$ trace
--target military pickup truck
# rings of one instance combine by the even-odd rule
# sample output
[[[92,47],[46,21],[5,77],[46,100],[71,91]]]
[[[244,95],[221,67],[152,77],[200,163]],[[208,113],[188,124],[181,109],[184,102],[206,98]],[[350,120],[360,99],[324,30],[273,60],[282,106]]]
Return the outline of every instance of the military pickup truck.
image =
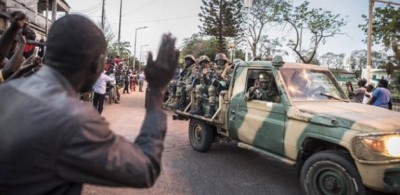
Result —
[[[210,118],[189,114],[190,105],[183,111],[176,111],[175,119],[182,119],[189,120],[189,140],[193,149],[200,152],[205,152],[210,148],[211,144],[225,140],[237,142],[238,147],[244,148],[279,160],[297,168],[301,185],[306,194],[365,194],[372,189],[379,192],[400,193],[400,113],[377,107],[349,102],[347,97],[330,71],[326,68],[319,66],[294,63],[284,63],[279,55],[271,61],[240,62],[235,64],[228,89],[219,92],[219,105],[215,114]],[[273,76],[273,85],[277,90],[280,97],[278,101],[272,102],[253,99],[248,100],[246,93],[254,85],[260,72],[266,72]],[[207,104],[203,109],[207,112]]]

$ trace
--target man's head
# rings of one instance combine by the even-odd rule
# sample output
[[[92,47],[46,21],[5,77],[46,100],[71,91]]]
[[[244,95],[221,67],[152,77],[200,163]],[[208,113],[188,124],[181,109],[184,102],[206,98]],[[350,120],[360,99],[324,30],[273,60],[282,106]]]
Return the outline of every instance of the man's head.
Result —
[[[357,84],[358,84],[359,87],[364,87],[366,85],[367,81],[365,78],[360,78],[362,79],[359,79]]]
[[[216,55],[214,60],[217,65],[221,66],[225,65],[228,61],[228,59],[224,53],[220,53],[216,54]]]
[[[378,87],[388,88],[388,81],[385,79],[381,79],[380,81],[379,79]]]
[[[366,88],[367,92],[371,92],[374,88],[374,84],[372,83],[370,83],[366,85]]]
[[[185,66],[189,66],[195,63],[195,57],[193,55],[189,54],[190,55],[186,55],[184,59],[185,61]]]
[[[80,83],[80,90],[84,90],[92,87],[93,84],[104,69],[105,61],[106,43],[105,38],[102,32],[94,23],[84,16],[76,15],[71,14],[63,17],[53,23],[53,24],[49,31],[47,43],[47,48],[45,57],[47,65],[53,68],[68,78],[73,76],[74,80],[73,83]]]
[[[266,89],[270,88],[272,81],[272,77],[270,73],[266,72],[263,72],[258,75],[258,80],[261,87],[261,88]]]

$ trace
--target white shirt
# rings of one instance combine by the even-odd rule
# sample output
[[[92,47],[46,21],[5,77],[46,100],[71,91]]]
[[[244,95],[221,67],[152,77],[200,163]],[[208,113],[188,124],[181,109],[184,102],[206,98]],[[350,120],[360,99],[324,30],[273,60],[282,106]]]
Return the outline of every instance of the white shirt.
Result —
[[[143,82],[145,80],[145,76],[142,72],[140,75],[139,73],[139,82]]]
[[[109,77],[110,77],[114,80],[112,82],[111,80],[111,85],[116,85],[116,79],[114,74],[110,74]]]
[[[367,104],[371,98],[372,96],[372,92],[368,92],[366,91],[364,95],[363,101],[362,102],[363,104]],[[365,96],[368,95],[369,95],[369,97]]]
[[[107,82],[111,82],[115,80],[113,78],[108,76],[103,73],[102,73],[97,80],[93,87],[94,92],[98,93],[99,94],[105,94],[106,92],[106,88]]]

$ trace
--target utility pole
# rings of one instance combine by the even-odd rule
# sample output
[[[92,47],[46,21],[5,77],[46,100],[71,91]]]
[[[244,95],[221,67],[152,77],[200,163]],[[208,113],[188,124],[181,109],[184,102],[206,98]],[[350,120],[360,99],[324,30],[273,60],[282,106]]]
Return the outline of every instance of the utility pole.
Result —
[[[137,31],[141,29],[145,29],[149,27],[146,26],[142,26],[144,27],[139,27],[135,29],[135,34],[134,47],[134,51],[133,56],[134,54],[133,64],[133,68],[135,68],[135,63],[137,55],[136,57],[136,51],[137,35]],[[139,71],[141,70],[140,63],[139,65]]]
[[[46,13],[45,17],[46,15],[45,28],[45,35],[47,38],[48,28],[48,19],[49,21],[48,16],[49,4],[49,0],[46,0],[46,6],[45,4],[46,8]]]
[[[101,23],[101,27],[104,32],[105,24],[105,0],[103,0],[102,6],[102,10]]]
[[[120,8],[119,23],[118,38],[118,45],[117,54],[120,55],[120,51],[121,45],[120,41],[121,33],[121,26],[122,10],[122,1],[124,0],[120,0]]]
[[[58,3],[57,0],[53,0],[52,3],[52,20],[53,22],[56,21],[57,17],[57,7]]]
[[[372,50],[372,28],[373,14],[374,0],[370,0],[369,3],[369,20],[368,37],[368,41],[367,58],[367,81],[370,82],[371,76],[371,70],[372,54],[371,56]]]

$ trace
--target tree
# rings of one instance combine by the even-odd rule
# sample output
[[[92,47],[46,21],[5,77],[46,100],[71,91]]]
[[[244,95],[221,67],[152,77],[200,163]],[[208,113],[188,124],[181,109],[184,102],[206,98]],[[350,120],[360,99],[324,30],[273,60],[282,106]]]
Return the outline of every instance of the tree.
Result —
[[[232,37],[241,36],[243,29],[242,31],[241,25],[243,20],[242,13],[242,5],[241,0],[229,0],[231,1],[223,0],[202,0],[201,13],[199,13],[200,20],[203,24],[199,28],[204,35],[215,36],[218,42],[218,52],[226,52],[226,46],[225,37]]]
[[[119,43],[112,43],[109,45],[108,46],[108,53],[110,56],[114,56],[114,57],[118,55],[118,49],[119,51],[119,56],[122,58],[126,59],[130,58],[131,54],[131,51],[128,49],[131,47],[130,42],[126,41]]]
[[[367,50],[363,49],[365,50],[355,50],[351,52],[350,60],[349,60],[352,71],[353,69],[358,77],[362,77],[361,76],[362,69],[366,68],[367,62]],[[380,52],[372,51],[372,64],[374,68],[385,66],[387,59],[388,56],[384,53]]]
[[[258,52],[262,53],[262,50],[266,43],[270,42],[274,42],[274,40],[269,40],[267,35],[265,34],[269,24],[279,22],[281,19],[280,15],[283,14],[282,11],[288,9],[284,7],[289,5],[283,0],[254,0],[251,9],[249,22],[249,26],[250,36],[251,40],[249,40],[251,47],[253,56],[258,56]],[[258,47],[259,43],[262,46]]]
[[[108,24],[110,23],[105,23],[104,29],[102,29],[104,35],[107,43],[107,45],[111,45],[113,43],[115,36],[115,35],[112,30],[110,25]],[[97,21],[99,22],[97,23],[100,28],[101,28],[101,21]]]
[[[343,65],[344,65],[343,61],[344,61],[345,54],[341,53],[342,54],[337,54],[330,52],[323,54],[320,58],[321,61],[323,65],[327,66],[328,69],[334,70],[333,73],[337,76],[339,75],[341,70],[343,70]]]
[[[183,42],[181,48],[181,57],[183,61],[183,57],[189,54],[196,56],[194,57],[198,57],[202,55],[206,55],[211,59],[213,59],[216,54],[218,53],[218,49],[217,48],[218,42],[216,38],[214,37],[209,38],[211,37],[206,38],[206,37],[202,35],[197,33],[198,34],[193,34],[191,37],[183,39]]]
[[[198,33],[194,33],[191,37],[183,39],[183,42],[180,48],[181,48],[180,57],[180,61],[183,61],[184,56],[191,54],[198,58],[202,55],[206,55],[211,59],[209,60],[213,60],[216,54],[219,53],[218,48],[217,50],[218,40],[214,37],[209,37]],[[239,49],[234,49],[235,55],[234,53],[235,58],[239,58],[244,59],[244,55],[245,55],[243,51]]]
[[[357,77],[361,77],[361,75],[362,69],[366,67],[367,61],[367,50],[355,50],[351,52],[350,61],[351,69],[355,71]]]
[[[259,49],[261,58],[270,58],[274,56],[274,55],[278,53],[282,55],[288,55],[288,53],[283,49],[282,48],[282,44],[283,40],[278,38],[272,39],[271,39],[267,37],[269,36],[265,35],[261,38],[262,42],[260,43],[260,47]]]
[[[397,62],[400,62],[400,48],[399,44],[400,38],[400,22],[399,24],[400,16],[400,7],[396,8],[389,4],[385,7],[376,7],[374,11],[374,15],[372,23],[372,39],[375,44],[379,44],[383,43],[386,50],[391,48],[395,55]],[[365,23],[358,26],[365,32],[365,35],[368,35],[368,19],[366,15],[361,16],[365,19]],[[395,79],[394,83],[400,90],[400,74],[393,71],[393,75]],[[400,65],[394,68],[400,73]]]
[[[326,11],[321,8],[315,9],[317,8],[309,9],[309,2],[305,1],[299,6],[295,7],[291,6],[285,13],[283,19],[295,30],[296,38],[295,40],[290,40],[288,45],[304,63],[310,63],[313,59],[316,53],[317,49],[320,44],[325,42],[327,38],[337,36],[335,35],[342,34],[340,29],[348,23],[338,14],[334,14],[330,11]],[[300,40],[300,29],[305,29],[309,30],[312,36],[310,43],[310,47],[308,50],[310,55],[306,58],[302,55],[301,48],[299,48]]]

